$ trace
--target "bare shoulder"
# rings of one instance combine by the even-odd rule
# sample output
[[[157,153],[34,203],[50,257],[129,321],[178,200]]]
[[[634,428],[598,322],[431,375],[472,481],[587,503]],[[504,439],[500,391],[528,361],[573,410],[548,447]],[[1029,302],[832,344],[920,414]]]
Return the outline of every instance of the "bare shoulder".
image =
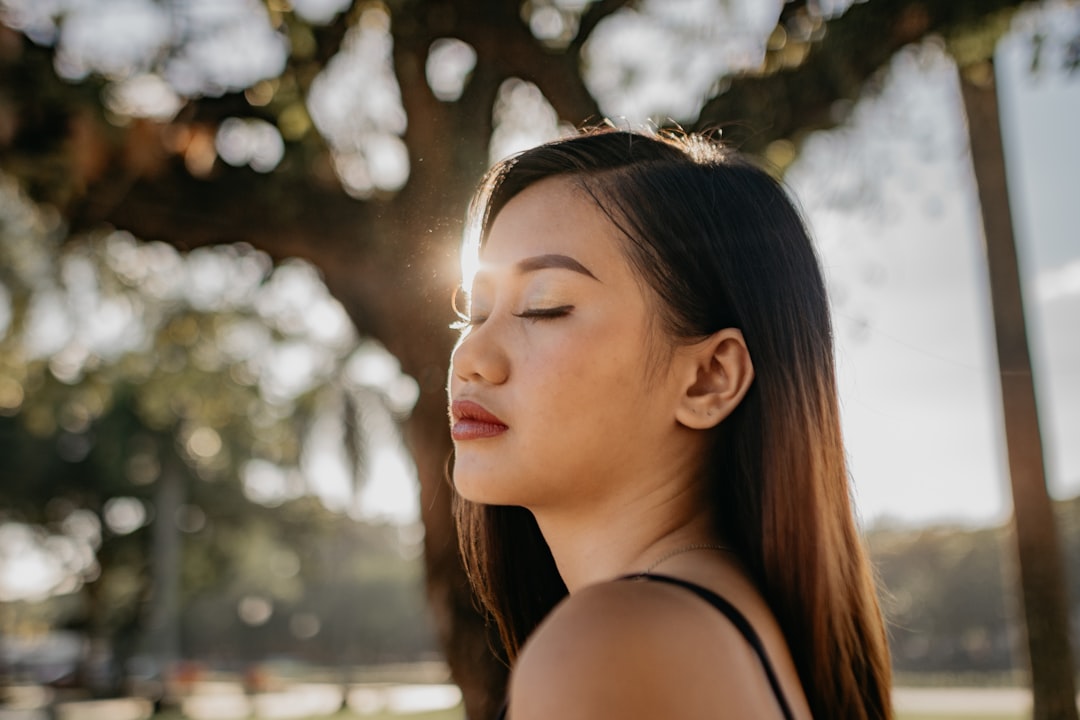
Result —
[[[603,717],[638,718],[709,718],[780,717],[780,711],[757,656],[735,627],[701,599],[681,589],[649,582],[615,581],[585,588],[562,602],[529,639],[515,666],[510,687],[510,720],[528,720],[557,717],[568,720]]]

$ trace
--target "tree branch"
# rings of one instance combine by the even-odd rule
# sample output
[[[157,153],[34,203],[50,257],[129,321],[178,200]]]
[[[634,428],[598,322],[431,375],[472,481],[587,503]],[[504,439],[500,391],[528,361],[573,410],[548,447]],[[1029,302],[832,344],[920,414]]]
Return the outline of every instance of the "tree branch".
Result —
[[[517,77],[536,84],[555,110],[560,119],[576,124],[599,115],[599,106],[586,87],[581,73],[579,52],[553,50],[543,47],[520,18],[515,18],[498,29],[499,35],[486,40],[487,49],[507,75]]]
[[[349,8],[338,13],[329,24],[322,26],[315,26],[311,28],[316,42],[316,48],[313,59],[319,66],[324,66],[340,51],[344,38],[352,25],[353,15],[352,11],[356,4],[355,0]]]
[[[799,139],[810,131],[832,127],[843,120],[843,113],[836,111],[838,101],[857,99],[867,83],[901,48],[930,34],[949,35],[959,30],[980,26],[998,13],[1015,10],[1025,3],[1021,0],[953,0],[949,2],[927,3],[914,0],[878,0],[854,5],[843,16],[827,22],[825,37],[813,46],[805,60],[795,67],[765,74],[748,74],[733,79],[726,91],[711,100],[704,106],[694,127],[700,129],[720,126],[734,130],[734,143],[746,151],[760,152],[772,141],[780,138]]]
[[[567,49],[567,54],[576,58],[580,56],[580,51],[591,35],[596,26],[605,18],[630,4],[632,0],[595,0],[580,18],[577,33]]]
[[[600,107],[585,85],[581,71],[579,57],[575,54],[562,53],[554,54],[544,49],[525,27],[522,32],[517,32],[500,47],[501,57],[510,74],[535,84],[551,104],[559,118],[576,125],[588,120],[599,118]]]

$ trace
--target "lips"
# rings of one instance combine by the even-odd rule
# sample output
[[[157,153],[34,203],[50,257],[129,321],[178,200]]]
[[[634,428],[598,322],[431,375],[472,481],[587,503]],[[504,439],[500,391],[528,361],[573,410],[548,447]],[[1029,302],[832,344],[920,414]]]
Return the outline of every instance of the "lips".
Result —
[[[452,403],[451,410],[453,422],[451,430],[452,437],[456,441],[474,440],[495,437],[508,430],[508,426],[496,416],[477,403],[467,400],[457,400]]]

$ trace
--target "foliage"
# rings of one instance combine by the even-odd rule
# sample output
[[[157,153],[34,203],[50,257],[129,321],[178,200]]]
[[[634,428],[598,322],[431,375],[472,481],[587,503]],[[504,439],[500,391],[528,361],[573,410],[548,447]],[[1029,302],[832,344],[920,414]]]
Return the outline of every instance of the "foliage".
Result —
[[[54,452],[33,452],[24,444],[13,444],[4,469],[4,505],[18,516],[38,520],[46,500],[89,487],[56,468],[91,461],[103,482],[98,501],[153,482],[161,467],[160,451],[178,452],[193,474],[207,482],[251,474],[251,460],[262,460],[296,476],[279,478],[278,500],[309,490],[302,449],[314,422],[327,415],[339,418],[341,455],[361,462],[360,407],[398,416],[406,412],[416,393],[409,379],[370,367],[380,362],[372,345],[360,346],[341,306],[328,295],[311,266],[294,262],[273,267],[265,255],[245,246],[210,248],[181,256],[170,245],[138,243],[124,232],[105,231],[68,241],[56,212],[37,211],[6,180],[0,189],[0,307],[4,333],[0,340],[0,405],[7,416],[17,415],[29,438],[50,439]],[[263,502],[274,502],[274,489],[249,487]],[[156,435],[175,438],[175,448],[154,448]],[[18,471],[21,464],[36,464],[37,470]],[[99,439],[105,447],[90,459]]]
[[[634,120],[677,121],[689,129],[720,126],[743,147],[785,166],[808,131],[838,124],[896,51],[933,33],[965,52],[964,62],[982,63],[1020,0],[877,0],[871,3],[668,2],[664,0],[385,0],[229,0],[164,4],[142,0],[104,5],[63,0],[0,0],[0,162],[37,200],[52,206],[73,230],[99,232],[103,225],[184,250],[245,241],[278,262],[294,256],[312,261],[360,333],[382,342],[421,387],[407,431],[423,489],[427,577],[442,640],[474,716],[486,716],[503,680],[461,576],[443,476],[450,445],[445,422],[444,377],[451,344],[449,298],[457,282],[456,247],[467,197],[490,158],[606,115],[633,114]],[[251,435],[222,408],[218,425],[187,419],[177,426],[186,445],[201,426],[215,430],[224,449],[208,464],[234,464],[232,445]],[[161,393],[131,412],[147,419],[169,404]],[[197,371],[177,372],[174,380],[205,397]],[[216,336],[220,329],[195,321],[196,336]],[[37,410],[42,427],[65,417]],[[295,398],[295,408],[314,411],[315,399]],[[192,332],[189,320],[177,318],[179,336]]]
[[[234,555],[231,574],[217,577],[214,583],[204,583],[191,596],[183,616],[184,655],[223,668],[239,669],[268,658],[284,658],[324,667],[415,661],[438,652],[423,600],[421,564],[413,543],[400,537],[401,531],[397,526],[360,523],[329,513],[314,501],[300,499],[282,506],[279,512],[252,527],[227,528],[235,543],[206,538],[204,545]],[[251,611],[266,609],[271,615],[251,617]]]
[[[872,556],[884,588],[883,605],[888,620],[895,670],[906,675],[955,673],[986,674],[1025,670],[1023,630],[1014,623],[1021,614],[1015,604],[1021,601],[1010,579],[1015,576],[1015,541],[1009,528],[967,530],[940,526],[917,531],[878,529],[868,533]],[[1074,615],[1080,610],[1080,531],[1080,497],[1055,503],[1067,568],[1072,571],[1069,581],[1070,606]],[[1080,634],[1074,636],[1074,645],[1080,645]]]
[[[80,591],[84,603],[53,618],[109,642],[122,657],[135,652],[163,591],[162,524],[181,546],[180,599],[192,628],[217,627],[216,644],[236,633],[236,604],[244,597],[268,598],[307,613],[305,637],[317,635],[320,617],[342,617],[304,595],[318,591],[346,600],[380,592],[371,607],[387,607],[381,620],[372,612],[346,624],[356,628],[354,657],[378,657],[372,647],[394,629],[403,634],[396,650],[431,651],[415,575],[399,575],[396,544],[342,525],[354,523],[303,497],[322,494],[337,512],[356,511],[368,435],[360,414],[400,416],[411,403],[416,391],[371,344],[359,344],[344,313],[306,263],[272,265],[266,256],[245,246],[208,249],[182,256],[166,244],[139,244],[126,233],[107,231],[64,242],[65,229],[56,214],[34,207],[5,178],[0,185],[0,450],[0,527],[13,542],[3,550],[1,601]],[[342,478],[353,486],[330,496],[314,475],[328,466],[312,458],[315,439],[325,455],[328,434]],[[331,545],[350,555],[330,569],[321,554],[329,527],[340,528]],[[31,582],[19,577],[35,563],[52,575]],[[181,483],[172,501],[162,493],[171,475]],[[371,552],[375,568],[363,568],[365,553]],[[19,552],[33,556],[21,572]]]

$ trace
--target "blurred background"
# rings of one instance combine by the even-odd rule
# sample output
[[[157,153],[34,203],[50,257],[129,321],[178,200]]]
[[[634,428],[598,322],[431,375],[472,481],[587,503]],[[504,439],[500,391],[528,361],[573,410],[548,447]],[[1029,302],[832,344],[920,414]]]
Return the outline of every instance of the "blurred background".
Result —
[[[835,324],[844,422],[858,511],[881,578],[902,719],[1054,717],[1038,699],[1076,676],[1061,643],[1042,663],[1059,668],[1058,680],[1040,671],[1030,614],[1063,619],[1043,631],[1075,649],[1080,640],[1080,251],[1075,213],[1080,191],[1080,5],[1066,1],[761,0],[0,0],[0,720],[170,718],[485,718],[497,703],[505,677],[465,586],[457,556],[444,470],[450,453],[444,389],[464,211],[475,183],[492,161],[588,124],[706,130],[761,158],[781,174],[807,215],[828,279]],[[1015,238],[1039,421],[1004,412],[983,224]],[[1025,592],[1010,478],[1011,418],[1034,436],[1039,472],[1023,481],[1046,501],[1038,547],[1056,569]],[[988,199],[986,136],[1002,143],[1004,201]]]

